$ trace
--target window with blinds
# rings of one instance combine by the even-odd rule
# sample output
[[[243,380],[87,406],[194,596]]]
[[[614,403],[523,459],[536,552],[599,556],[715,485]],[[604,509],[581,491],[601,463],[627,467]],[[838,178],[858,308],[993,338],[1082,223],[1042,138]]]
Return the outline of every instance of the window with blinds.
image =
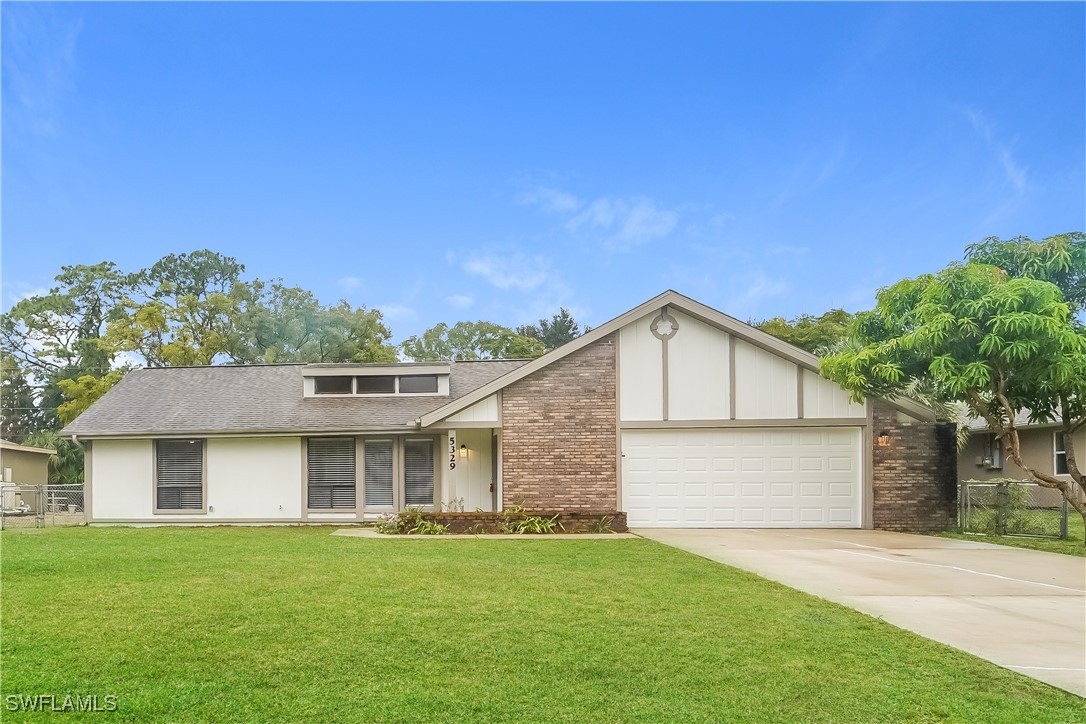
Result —
[[[311,509],[321,509],[354,508],[356,503],[355,438],[343,437],[341,438],[309,438],[307,445],[307,485],[308,495],[307,506]]]
[[[203,462],[204,440],[157,440],[156,445],[156,510],[203,510]]]
[[[393,442],[389,440],[366,440],[364,444],[364,501],[366,506],[393,506]]]
[[[417,505],[422,506],[434,504],[434,440],[426,440],[405,440],[404,445],[404,470],[405,502],[407,506]]]

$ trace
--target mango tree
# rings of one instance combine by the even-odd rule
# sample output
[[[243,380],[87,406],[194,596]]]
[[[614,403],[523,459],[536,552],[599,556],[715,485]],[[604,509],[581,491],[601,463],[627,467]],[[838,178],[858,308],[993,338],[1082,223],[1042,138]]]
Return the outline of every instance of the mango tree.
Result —
[[[1038,279],[1015,277],[997,266],[973,263],[952,265],[939,273],[906,280],[879,291],[875,310],[858,313],[849,330],[855,345],[822,359],[821,374],[848,389],[854,397],[899,395],[918,381],[936,387],[945,399],[963,402],[974,415],[985,420],[1008,458],[1041,486],[1057,489],[1086,522],[1086,483],[1075,454],[1073,434],[1086,424],[1086,335],[1057,285]],[[1022,456],[1017,420],[1023,415],[1034,421],[1057,421],[1065,445],[1068,477],[1058,476],[1031,466]]]

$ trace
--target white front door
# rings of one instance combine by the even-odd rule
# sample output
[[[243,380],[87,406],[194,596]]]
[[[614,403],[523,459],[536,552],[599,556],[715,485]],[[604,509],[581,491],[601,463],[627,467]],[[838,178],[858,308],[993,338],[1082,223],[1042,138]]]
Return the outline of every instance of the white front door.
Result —
[[[731,428],[628,430],[622,433],[623,466],[622,503],[630,527],[745,528],[860,528],[862,521],[862,435],[859,427],[826,428]]]

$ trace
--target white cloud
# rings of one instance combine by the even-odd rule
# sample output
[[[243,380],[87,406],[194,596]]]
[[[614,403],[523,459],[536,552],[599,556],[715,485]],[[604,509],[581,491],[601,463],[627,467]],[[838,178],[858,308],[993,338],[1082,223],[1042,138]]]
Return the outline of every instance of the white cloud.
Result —
[[[380,304],[375,307],[381,311],[383,317],[388,320],[392,320],[396,319],[403,320],[408,320],[416,318],[418,314],[416,310],[406,305],[391,303],[389,304]]]
[[[475,300],[471,295],[459,294],[456,294],[445,297],[446,303],[455,308],[460,309],[464,309],[473,305]]]
[[[786,293],[790,287],[784,279],[768,277],[763,270],[757,270],[752,274],[745,276],[748,281],[745,289],[740,296],[745,302],[756,302],[771,297]]]
[[[1014,190],[1017,195],[1021,196],[1027,190],[1028,182],[1028,170],[1020,165],[1015,159],[1009,146],[1001,141],[996,134],[994,125],[990,121],[980,110],[964,106],[961,110],[978,134],[989,148],[995,155],[1002,169],[1006,181]]]
[[[345,276],[337,280],[337,283],[344,292],[353,293],[362,289],[363,283],[360,278],[353,276]]]
[[[469,274],[483,279],[499,289],[515,289],[526,291],[536,289],[545,283],[552,275],[550,260],[540,255],[531,256],[517,252],[509,255],[502,255],[494,253],[479,253],[463,262],[462,268]]]
[[[519,204],[539,207],[541,210],[553,213],[571,213],[576,211],[581,207],[582,203],[576,196],[560,190],[544,187],[538,187],[532,190],[520,193],[516,199]]]
[[[586,203],[571,193],[548,187],[537,187],[518,195],[517,202],[565,217],[565,227],[570,233],[602,232],[601,244],[612,251],[626,251],[650,241],[668,236],[677,227],[678,215],[673,211],[662,208],[651,198],[641,196],[625,198],[600,197]]]

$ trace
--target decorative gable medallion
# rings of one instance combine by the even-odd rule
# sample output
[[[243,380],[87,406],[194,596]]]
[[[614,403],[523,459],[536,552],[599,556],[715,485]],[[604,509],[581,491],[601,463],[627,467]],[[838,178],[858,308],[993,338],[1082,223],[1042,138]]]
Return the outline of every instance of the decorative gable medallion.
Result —
[[[663,312],[653,320],[650,328],[652,332],[658,339],[665,340],[672,338],[677,333],[678,327],[677,321],[665,312]]]

